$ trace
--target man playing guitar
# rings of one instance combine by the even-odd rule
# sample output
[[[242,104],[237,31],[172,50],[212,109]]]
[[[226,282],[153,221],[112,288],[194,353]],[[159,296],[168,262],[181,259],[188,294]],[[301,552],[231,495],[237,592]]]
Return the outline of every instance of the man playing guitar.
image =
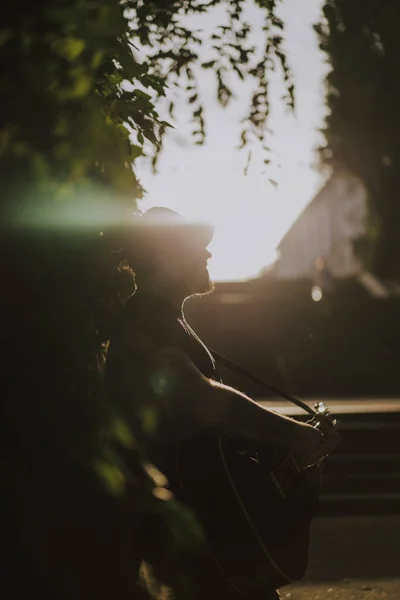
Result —
[[[191,296],[209,294],[213,288],[207,268],[207,261],[212,254],[206,249],[214,234],[210,226],[189,224],[178,214],[165,208],[152,208],[137,220],[127,252],[127,262],[135,274],[136,291],[128,300],[110,343],[107,361],[107,374],[112,395],[124,409],[135,435],[147,450],[149,458],[163,471],[167,470],[162,449],[164,445],[192,438],[208,428],[216,428],[223,434],[257,443],[279,441],[303,467],[317,462],[332,451],[337,443],[336,434],[324,435],[315,427],[278,414],[261,406],[244,394],[218,381],[216,365],[212,355],[186,322],[183,311],[185,301]],[[228,598],[232,600],[243,597],[233,589],[226,591],[214,570],[205,565],[198,565],[196,589],[200,599],[206,594],[211,598]],[[145,429],[143,415],[153,406],[156,410],[158,420],[156,432]],[[272,589],[262,596],[263,600],[278,598],[277,593]]]

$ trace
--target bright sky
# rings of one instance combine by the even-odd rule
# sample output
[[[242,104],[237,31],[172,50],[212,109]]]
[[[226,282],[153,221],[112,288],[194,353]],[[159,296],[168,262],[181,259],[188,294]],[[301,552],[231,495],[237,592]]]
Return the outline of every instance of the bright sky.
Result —
[[[250,94],[249,85],[238,83],[234,88],[237,97],[228,108],[223,109],[217,104],[214,79],[207,72],[201,78],[201,92],[206,111],[207,142],[203,147],[191,146],[187,107],[182,103],[177,112],[181,117],[173,123],[175,130],[168,135],[159,163],[158,174],[153,175],[146,164],[139,165],[139,176],[147,191],[146,199],[138,205],[143,210],[151,206],[166,206],[178,211],[190,219],[207,220],[215,226],[215,237],[209,248],[213,255],[209,262],[210,274],[215,281],[245,279],[256,276],[262,268],[275,261],[277,244],[304,207],[312,198],[322,183],[321,176],[311,166],[316,162],[315,149],[321,140],[318,130],[322,125],[324,115],[323,80],[328,68],[319,49],[312,24],[318,21],[321,14],[322,0],[284,0],[280,13],[286,25],[286,49],[289,63],[293,72],[296,91],[296,114],[289,114],[280,98],[283,91],[281,77],[271,73],[270,101],[271,109],[269,126],[274,134],[266,141],[273,151],[272,164],[267,167],[263,164],[261,148],[254,147],[252,160],[247,175],[243,174],[248,153],[235,149],[238,143],[240,127],[239,121],[245,115]],[[197,21],[195,26],[214,27],[224,20],[223,6]],[[250,1],[245,18],[257,28],[260,21],[258,9]],[[262,41],[262,35],[256,31],[254,39]],[[276,180],[278,187],[271,184],[268,179]]]

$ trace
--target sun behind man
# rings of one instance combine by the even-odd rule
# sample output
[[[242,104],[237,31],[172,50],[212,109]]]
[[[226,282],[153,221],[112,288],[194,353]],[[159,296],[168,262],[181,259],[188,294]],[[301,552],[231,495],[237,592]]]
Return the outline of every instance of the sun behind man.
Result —
[[[265,409],[240,392],[219,382],[213,357],[185,320],[183,310],[185,301],[191,296],[210,293],[213,289],[206,264],[211,255],[207,248],[214,234],[210,226],[187,223],[179,214],[164,208],[151,208],[139,219],[127,251],[127,261],[135,273],[136,291],[129,299],[110,343],[107,364],[107,375],[113,397],[124,410],[137,437],[144,445],[152,461],[164,471],[163,444],[181,441],[212,427],[224,433],[251,441],[260,442],[277,439],[302,463],[309,458],[311,464],[332,450],[320,432],[314,428]],[[198,573],[198,596],[221,597],[231,600],[240,597],[234,589],[226,591],[215,572],[206,567]],[[146,429],[144,416],[150,407],[156,408],[159,419],[156,432]],[[263,594],[263,600],[278,597],[272,589],[270,594]]]

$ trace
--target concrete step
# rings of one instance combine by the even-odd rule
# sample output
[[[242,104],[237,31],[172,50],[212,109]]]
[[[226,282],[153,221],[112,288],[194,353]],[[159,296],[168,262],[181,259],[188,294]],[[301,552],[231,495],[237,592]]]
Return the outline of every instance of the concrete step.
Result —
[[[370,493],[359,492],[361,493],[325,493],[321,495],[318,516],[324,517],[331,516],[345,516],[392,515],[400,515],[400,492],[382,493],[384,492]]]
[[[340,473],[333,475],[325,475],[323,479],[323,491],[330,494],[362,493],[366,494],[371,493],[395,493],[400,491],[400,473],[384,474],[386,473],[362,473],[344,474]]]
[[[367,453],[361,454],[357,453],[349,454],[342,454],[338,452],[333,454],[325,461],[324,470],[324,475],[327,476],[337,474],[347,475],[358,474],[369,474],[371,473],[390,474],[400,473],[400,453],[390,454],[392,453],[373,454]]]

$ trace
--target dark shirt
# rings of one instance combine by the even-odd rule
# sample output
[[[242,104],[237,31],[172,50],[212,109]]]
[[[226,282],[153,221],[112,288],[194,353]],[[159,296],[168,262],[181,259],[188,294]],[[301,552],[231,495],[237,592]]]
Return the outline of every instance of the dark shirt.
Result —
[[[115,327],[108,351],[106,377],[111,396],[119,405],[128,417],[136,435],[141,439],[141,433],[138,417],[144,390],[149,382],[144,380],[144,376],[151,377],[144,367],[147,354],[168,347],[175,347],[186,353],[205,377],[212,379],[219,379],[214,359],[209,351],[185,320],[182,312],[165,300],[155,295],[136,292],[128,301]],[[180,417],[177,413],[173,418],[177,422]]]
[[[138,434],[140,438],[140,427],[134,414],[141,407],[139,395],[139,382],[143,380],[144,372],[141,354],[146,352],[146,340],[151,340],[152,348],[161,349],[167,347],[176,347],[186,353],[204,376],[215,380],[219,380],[216,364],[210,352],[184,319],[182,312],[160,297],[137,292],[128,301],[122,315],[118,322],[109,348],[107,364],[107,377],[113,398],[121,405],[126,408],[131,418],[131,423],[136,424]],[[200,561],[196,558],[189,567],[196,581],[197,594],[195,600],[201,600],[206,596],[210,599],[237,600],[243,597],[227,584],[226,580],[209,560]],[[163,445],[160,452],[151,449],[151,458],[169,477],[169,457],[173,455],[173,443]],[[262,600],[269,600],[278,597],[275,592],[263,593]],[[186,563],[184,569],[188,568]]]

